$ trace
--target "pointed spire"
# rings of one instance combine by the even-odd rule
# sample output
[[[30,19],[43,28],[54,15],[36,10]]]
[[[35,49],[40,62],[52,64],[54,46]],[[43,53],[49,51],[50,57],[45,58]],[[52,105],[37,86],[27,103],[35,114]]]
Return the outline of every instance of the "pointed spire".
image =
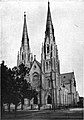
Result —
[[[24,12],[24,23],[26,26],[26,12]]]
[[[49,17],[51,21],[51,17],[50,6],[50,2],[48,0],[48,12],[47,16],[48,14],[47,18],[49,21]]]
[[[22,41],[19,54],[18,57],[18,65],[22,64],[20,63],[26,64],[24,65],[30,68],[31,66],[31,61],[32,63],[31,59],[32,60],[30,53],[31,55],[30,50],[29,41],[27,29],[26,16],[26,12],[24,12],[24,21],[23,28]]]
[[[54,38],[54,31],[52,21],[50,9],[50,2],[48,0],[48,10],[47,15],[46,28],[46,32],[45,30],[46,37],[47,35],[50,36],[52,34]]]
[[[27,48],[25,49],[29,50],[29,41],[27,29],[26,18],[26,12],[24,12],[24,20],[23,31],[22,40],[22,44],[23,48]]]

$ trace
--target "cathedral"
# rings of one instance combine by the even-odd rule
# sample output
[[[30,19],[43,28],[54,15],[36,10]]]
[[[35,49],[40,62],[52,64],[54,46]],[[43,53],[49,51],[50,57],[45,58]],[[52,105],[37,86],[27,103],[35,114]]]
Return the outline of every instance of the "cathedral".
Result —
[[[24,11],[24,21],[22,39],[21,46],[17,56],[17,66],[18,66],[22,63],[27,67],[29,68],[29,72],[26,74],[25,79],[29,82],[30,82],[32,86],[38,93],[38,95],[34,97],[31,101],[29,101],[25,99],[26,103],[25,101],[26,106],[32,104],[33,108],[36,105],[40,105],[44,107],[44,108],[47,106],[51,106],[52,108],[56,108],[60,106],[63,106],[76,105],[79,100],[79,95],[77,91],[76,90],[76,82],[74,72],[67,73],[63,74],[60,73],[60,62],[58,53],[58,49],[56,44],[53,25],[52,20],[50,8],[50,4],[48,1],[48,9],[47,14],[46,27],[45,34],[44,43],[42,43],[41,60],[41,62],[38,62],[36,58],[36,56],[35,54],[33,59],[33,55],[30,50],[29,39],[28,35],[26,18],[26,14]]]

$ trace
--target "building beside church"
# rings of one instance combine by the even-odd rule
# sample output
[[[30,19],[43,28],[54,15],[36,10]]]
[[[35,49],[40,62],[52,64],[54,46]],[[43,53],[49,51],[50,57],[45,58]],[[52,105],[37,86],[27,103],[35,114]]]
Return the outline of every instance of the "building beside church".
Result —
[[[60,75],[61,77],[61,85],[63,85],[64,84],[66,89],[68,90],[68,106],[69,104],[76,105],[79,100],[79,96],[77,91],[76,90],[76,84],[74,72],[69,72],[71,73],[65,73]]]
[[[36,55],[34,55],[34,59],[33,60],[33,56],[30,50],[29,40],[27,28],[26,17],[26,13],[24,13],[24,21],[23,30],[22,41],[20,49],[20,52],[18,52],[17,61],[17,65],[18,67],[21,63],[25,64],[25,66],[29,68],[29,73],[27,73],[25,77],[27,81],[31,83],[32,87],[38,91],[38,95],[29,102],[33,105],[39,104],[43,106],[48,105],[52,105],[52,107],[66,106],[71,105],[76,105],[79,99],[77,98],[79,98],[78,94],[76,90],[76,84],[74,72],[68,73],[60,74],[60,62],[58,53],[58,49],[56,43],[54,32],[54,28],[53,26],[51,14],[50,8],[50,4],[48,1],[48,8],[47,17],[45,34],[44,43],[42,43],[42,49],[41,58],[41,62],[38,62],[36,58]]]

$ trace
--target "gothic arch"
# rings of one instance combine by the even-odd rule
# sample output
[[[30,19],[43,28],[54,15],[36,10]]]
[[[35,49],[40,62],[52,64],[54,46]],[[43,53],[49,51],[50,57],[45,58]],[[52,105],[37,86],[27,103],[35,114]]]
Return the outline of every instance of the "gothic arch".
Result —
[[[52,104],[52,98],[49,94],[47,97],[47,104]]]
[[[39,76],[39,73],[38,72],[34,72],[33,75],[34,76],[35,75]]]
[[[47,53],[49,53],[49,44],[47,44]]]
[[[38,104],[38,97],[36,95],[34,98],[34,104]]]
[[[39,74],[36,72],[34,72],[33,75],[33,81],[36,81],[37,80],[38,82],[39,78]]]

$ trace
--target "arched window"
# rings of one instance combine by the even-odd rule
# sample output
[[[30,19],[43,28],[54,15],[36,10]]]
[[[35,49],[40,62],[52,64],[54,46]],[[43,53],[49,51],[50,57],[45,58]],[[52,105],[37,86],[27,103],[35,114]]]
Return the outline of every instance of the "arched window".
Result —
[[[46,62],[46,70],[48,70],[48,62]]]
[[[39,85],[40,83],[39,78],[39,74],[36,72],[35,71],[32,75],[32,87],[36,89]]]
[[[47,44],[47,53],[49,53],[49,44]]]
[[[48,95],[47,100],[47,104],[52,104],[52,99],[50,95]]]
[[[22,51],[22,60],[24,60],[23,53]]]
[[[52,56],[52,44],[51,46],[51,58]]]

